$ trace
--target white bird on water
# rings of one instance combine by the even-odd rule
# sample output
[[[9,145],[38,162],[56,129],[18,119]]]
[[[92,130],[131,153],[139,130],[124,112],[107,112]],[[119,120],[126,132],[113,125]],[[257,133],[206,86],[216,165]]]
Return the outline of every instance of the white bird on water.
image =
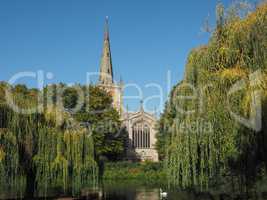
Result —
[[[163,199],[167,198],[168,195],[167,192],[163,192],[161,188],[160,189],[160,198]]]

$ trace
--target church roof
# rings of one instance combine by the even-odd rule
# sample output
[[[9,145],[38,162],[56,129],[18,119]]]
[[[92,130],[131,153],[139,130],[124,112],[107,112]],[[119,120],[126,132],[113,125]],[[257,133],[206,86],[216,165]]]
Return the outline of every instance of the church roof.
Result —
[[[139,111],[135,112],[129,112],[127,107],[127,112],[124,113],[123,118],[125,120],[129,120],[135,118],[148,118],[153,121],[156,121],[157,120],[155,115],[154,115],[151,113],[145,111],[144,108],[143,104],[143,100],[140,101],[140,106]]]

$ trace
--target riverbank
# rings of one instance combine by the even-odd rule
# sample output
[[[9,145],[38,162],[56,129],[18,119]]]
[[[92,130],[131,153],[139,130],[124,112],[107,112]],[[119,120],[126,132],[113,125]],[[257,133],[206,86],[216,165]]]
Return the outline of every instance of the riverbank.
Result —
[[[166,174],[165,173],[163,169],[163,163],[161,162],[156,163],[150,162],[141,162],[135,163],[123,161],[124,162],[111,162],[105,163],[105,167],[103,176],[103,180],[107,181],[118,180],[135,180],[142,183],[146,184],[146,183],[158,185],[159,184],[167,184]]]
[[[267,190],[266,186],[267,181],[267,177],[257,181],[257,183],[253,191],[255,192],[243,193],[237,190],[238,185],[235,184],[235,188],[232,188],[232,184],[229,182],[225,183],[219,187],[212,187],[208,190],[204,190],[192,188],[190,189],[172,188],[168,188],[168,182],[164,171],[164,167],[162,162],[157,163],[147,162],[134,163],[128,162],[106,162],[105,165],[103,180],[106,186],[104,188],[109,189],[122,191],[120,187],[124,188],[126,185],[132,188],[144,187],[148,189],[155,188],[162,188],[168,191],[173,196],[171,197],[175,199],[176,196],[184,196],[189,199],[195,200],[202,199],[208,200],[217,199],[244,199],[248,198],[253,199],[258,199],[262,200],[267,199]],[[119,189],[117,187],[120,185]]]

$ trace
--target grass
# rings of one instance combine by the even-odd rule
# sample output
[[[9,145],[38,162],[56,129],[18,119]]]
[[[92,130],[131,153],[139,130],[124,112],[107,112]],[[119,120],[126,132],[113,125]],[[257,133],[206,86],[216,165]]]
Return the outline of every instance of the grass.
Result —
[[[104,181],[109,181],[116,180],[120,181],[125,180],[130,180],[137,181],[143,183],[155,184],[164,183],[166,182],[166,175],[163,170],[163,163],[159,162],[157,163],[149,162],[135,163],[123,161],[121,162],[109,162],[105,164],[105,168],[103,177]]]

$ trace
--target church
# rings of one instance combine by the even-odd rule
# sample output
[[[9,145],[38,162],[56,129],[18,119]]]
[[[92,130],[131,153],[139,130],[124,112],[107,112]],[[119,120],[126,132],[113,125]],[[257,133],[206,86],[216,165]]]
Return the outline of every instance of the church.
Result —
[[[155,148],[156,140],[156,132],[155,128],[157,119],[155,115],[149,113],[144,110],[142,101],[138,112],[131,112],[123,110],[123,87],[124,87],[122,82],[117,83],[114,81],[112,61],[110,43],[109,31],[108,22],[108,18],[106,18],[105,24],[104,37],[104,41],[101,59],[100,65],[100,69],[98,86],[102,88],[108,92],[112,96],[113,100],[113,105],[120,115],[123,126],[127,130],[128,134],[127,153],[127,160],[138,160],[143,161],[148,160],[156,162],[158,161],[158,154]]]

